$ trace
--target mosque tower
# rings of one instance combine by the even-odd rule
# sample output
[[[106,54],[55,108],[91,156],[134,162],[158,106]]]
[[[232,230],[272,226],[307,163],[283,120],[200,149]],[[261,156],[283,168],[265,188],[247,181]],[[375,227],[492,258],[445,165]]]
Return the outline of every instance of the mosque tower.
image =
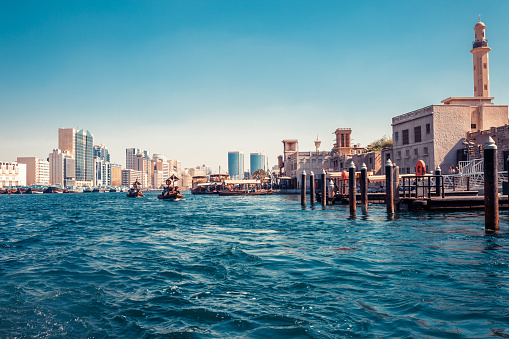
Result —
[[[474,88],[474,97],[490,97],[489,86],[489,65],[488,54],[491,49],[488,46],[488,41],[485,37],[485,31],[486,27],[484,23],[480,21],[480,15],[479,18],[479,22],[474,27],[475,35],[475,39],[472,45],[472,50],[470,51],[473,55]]]
[[[317,138],[314,142],[316,150],[317,155],[320,152],[319,148],[320,149],[321,142],[318,138],[318,134],[317,137]]]

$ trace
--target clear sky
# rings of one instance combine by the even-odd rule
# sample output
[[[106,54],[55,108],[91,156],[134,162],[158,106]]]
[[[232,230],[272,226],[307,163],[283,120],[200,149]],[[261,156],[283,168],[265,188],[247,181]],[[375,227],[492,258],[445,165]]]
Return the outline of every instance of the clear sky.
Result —
[[[439,102],[449,96],[473,96],[471,44],[474,38],[473,27],[481,14],[490,48],[490,85],[495,104],[509,104],[509,1],[302,1],[298,0],[214,1],[171,0],[147,1],[3,1],[0,12],[0,161],[15,161],[17,156],[34,156],[45,159],[57,144],[58,127],[79,127],[94,133],[94,144],[104,143],[110,150],[113,162],[125,165],[125,148],[138,147],[182,161],[183,168],[206,164],[216,171],[218,166],[227,168],[227,151],[266,152],[271,167],[282,152],[282,139],[298,139],[301,151],[313,150],[317,135],[322,141],[322,149],[331,150],[335,128],[352,128],[353,142],[363,146],[380,137],[391,134],[391,117]]]

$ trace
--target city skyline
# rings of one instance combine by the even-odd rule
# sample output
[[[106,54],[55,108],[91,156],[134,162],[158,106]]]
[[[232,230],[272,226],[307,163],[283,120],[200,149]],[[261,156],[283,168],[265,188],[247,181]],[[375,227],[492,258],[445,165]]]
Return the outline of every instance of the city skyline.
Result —
[[[109,147],[112,163],[125,164],[125,148],[137,147],[182,161],[183,167],[194,167],[205,163],[217,172],[219,166],[227,169],[228,151],[239,150],[247,154],[261,152],[267,154],[271,168],[283,150],[282,139],[298,139],[300,151],[314,150],[316,135],[322,140],[321,150],[331,150],[335,128],[352,128],[352,144],[365,145],[384,135],[391,135],[391,117],[436,103],[450,96],[472,96],[472,57],[469,52],[473,38],[473,27],[479,15],[488,27],[490,44],[491,94],[498,104],[509,104],[509,66],[504,62],[509,55],[508,24],[503,15],[509,4],[501,1],[481,5],[477,2],[446,3],[366,2],[362,5],[327,0],[319,5],[306,2],[221,2],[104,4],[100,2],[73,4],[58,2],[35,4],[28,10],[22,5],[11,2],[0,15],[0,42],[2,46],[0,105],[4,129],[0,139],[1,161],[15,161],[17,157],[36,157],[44,159],[57,145],[57,129],[81,126],[94,134],[94,142]]]

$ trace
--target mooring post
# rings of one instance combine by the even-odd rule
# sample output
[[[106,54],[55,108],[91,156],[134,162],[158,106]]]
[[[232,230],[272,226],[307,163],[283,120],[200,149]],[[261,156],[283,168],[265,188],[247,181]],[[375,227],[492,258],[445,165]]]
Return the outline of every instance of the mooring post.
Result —
[[[312,170],[310,173],[309,179],[310,177],[310,204],[313,205],[314,205],[315,201],[315,185],[314,174]]]
[[[394,169],[393,178],[393,200],[397,207],[398,205],[400,196],[399,191],[400,186],[399,185],[399,166],[394,166],[394,163],[393,165],[393,171]]]
[[[354,162],[352,161],[349,167],[349,176],[348,180],[349,184],[349,198],[350,214],[352,215],[356,215],[356,177],[355,170],[356,168]]]
[[[330,203],[331,204],[335,204],[334,185],[335,187],[333,180],[331,179],[329,183],[329,193],[330,199],[328,200]]]
[[[499,218],[498,180],[497,159],[497,147],[494,140],[489,136],[484,146],[484,190],[485,212],[485,231],[494,231],[498,230]]]
[[[368,182],[367,167],[364,162],[361,168],[360,179],[360,185],[361,203],[362,211],[363,213],[367,213],[368,201]]]
[[[387,161],[385,165],[386,177],[386,201],[387,213],[389,214],[393,214],[394,212],[394,200],[393,187],[394,169],[392,163],[390,159],[387,159]]]
[[[442,195],[441,190],[441,179],[442,181],[441,173],[441,169],[439,165],[438,164],[435,170],[435,174],[436,178],[435,177],[436,189],[436,196],[440,197]]]
[[[301,187],[301,205],[304,206],[305,206],[306,196],[306,172],[304,171],[302,172]]]
[[[321,179],[322,184],[321,189],[321,193],[322,201],[321,199],[322,206],[326,206],[327,202],[327,191],[326,178],[326,174],[325,169],[322,170]]]

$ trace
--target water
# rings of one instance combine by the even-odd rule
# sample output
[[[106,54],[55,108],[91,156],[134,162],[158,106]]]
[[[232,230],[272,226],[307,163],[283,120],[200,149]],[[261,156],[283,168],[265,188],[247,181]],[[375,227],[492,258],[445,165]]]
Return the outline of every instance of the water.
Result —
[[[439,213],[400,213],[395,220],[388,220],[383,205],[372,205],[367,216],[349,217],[348,206],[301,208],[297,196],[226,197],[186,195],[186,200],[178,202],[158,201],[154,192],[143,198],[129,199],[122,193],[84,194],[0,195],[0,338],[56,337],[97,338],[109,337],[132,338],[340,338],[439,337],[464,338],[509,337],[509,218],[504,210],[501,216],[501,231],[495,235],[484,234],[483,212]]]

